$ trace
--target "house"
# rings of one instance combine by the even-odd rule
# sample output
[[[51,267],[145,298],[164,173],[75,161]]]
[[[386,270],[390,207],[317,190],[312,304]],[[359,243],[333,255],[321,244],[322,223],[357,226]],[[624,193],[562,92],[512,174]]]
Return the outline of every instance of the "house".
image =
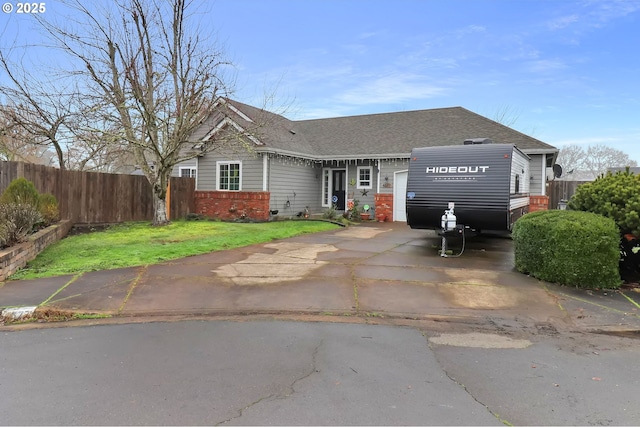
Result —
[[[457,107],[296,121],[236,101],[220,98],[213,112],[191,136],[195,148],[230,129],[247,133],[243,146],[222,148],[178,164],[173,171],[175,175],[196,177],[196,210],[208,216],[224,219],[249,218],[266,221],[271,213],[287,216],[296,216],[307,209],[312,213],[321,213],[334,205],[338,211],[346,209],[348,199],[357,199],[360,207],[367,204],[387,220],[405,221],[405,194],[408,164],[413,147],[460,145],[469,138],[489,138],[495,143],[512,143],[531,157],[530,195],[546,195],[546,181],[553,176],[552,167],[559,151],[555,147],[463,108]]]

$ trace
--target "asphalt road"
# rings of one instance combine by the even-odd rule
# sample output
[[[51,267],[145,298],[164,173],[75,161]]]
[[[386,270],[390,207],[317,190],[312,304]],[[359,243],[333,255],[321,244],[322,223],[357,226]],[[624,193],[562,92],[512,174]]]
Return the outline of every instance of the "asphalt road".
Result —
[[[187,321],[168,323],[147,323],[4,332],[0,337],[0,424],[19,425],[149,425],[274,425],[501,425],[504,421],[513,424],[638,424],[640,409],[636,404],[640,375],[637,362],[640,351],[635,340],[591,335],[563,335],[509,336],[498,331],[469,334],[462,330],[445,333],[404,327],[337,323],[312,323],[277,321]]]

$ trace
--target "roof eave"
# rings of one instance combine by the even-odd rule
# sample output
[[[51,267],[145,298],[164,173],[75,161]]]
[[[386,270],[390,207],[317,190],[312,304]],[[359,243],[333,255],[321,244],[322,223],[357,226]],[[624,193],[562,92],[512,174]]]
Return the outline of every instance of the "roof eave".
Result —
[[[410,157],[410,153],[394,153],[372,154],[362,154],[340,155],[312,155],[270,147],[263,146],[256,149],[256,152],[267,153],[286,156],[302,158],[302,159],[318,161],[340,161],[363,160],[374,160],[397,159],[404,159]]]

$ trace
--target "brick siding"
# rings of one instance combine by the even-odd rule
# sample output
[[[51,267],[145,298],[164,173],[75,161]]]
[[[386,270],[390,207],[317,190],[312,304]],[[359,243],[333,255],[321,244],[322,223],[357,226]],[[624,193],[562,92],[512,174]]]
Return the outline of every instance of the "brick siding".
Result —
[[[0,251],[0,281],[4,281],[19,269],[25,266],[28,262],[32,260],[49,245],[58,241],[67,235],[72,226],[72,221],[65,220],[39,231],[29,237],[27,241],[9,248]]]
[[[393,194],[382,193],[378,193],[374,195],[375,205],[375,210],[376,220],[380,221],[384,220],[389,222],[393,221]]]
[[[213,191],[195,191],[196,209],[196,213],[204,215],[210,218],[231,221],[241,219],[248,219],[258,221],[265,221],[269,220],[270,192],[255,192]]]
[[[549,201],[549,197],[547,196],[540,195],[536,196],[530,196],[530,199],[529,212],[532,212],[544,210],[548,210]]]

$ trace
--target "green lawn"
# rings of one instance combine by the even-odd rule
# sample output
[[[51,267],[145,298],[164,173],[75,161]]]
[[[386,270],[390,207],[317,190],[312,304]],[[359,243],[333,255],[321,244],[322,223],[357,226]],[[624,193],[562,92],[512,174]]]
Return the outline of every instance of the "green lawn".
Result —
[[[148,222],[126,223],[114,226],[104,231],[72,236],[66,238],[49,247],[23,269],[11,276],[12,280],[46,277],[92,271],[153,264],[169,260],[225,249],[235,248],[310,233],[334,229],[339,226],[327,222],[317,221],[280,221],[264,223],[232,223],[201,221],[176,221],[165,227],[151,227]]]

